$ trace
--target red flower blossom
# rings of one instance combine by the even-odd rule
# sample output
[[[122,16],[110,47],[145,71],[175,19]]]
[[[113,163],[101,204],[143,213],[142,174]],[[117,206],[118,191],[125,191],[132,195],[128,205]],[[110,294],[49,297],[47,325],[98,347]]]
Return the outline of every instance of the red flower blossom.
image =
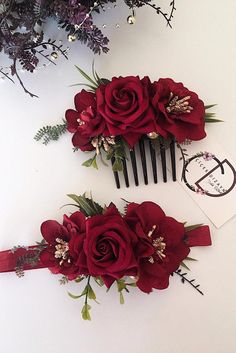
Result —
[[[195,140],[203,139],[206,135],[204,128],[205,122],[205,112],[204,103],[199,99],[197,94],[184,87],[182,83],[177,83],[168,78],[166,79],[159,79],[159,81],[153,83],[154,96],[152,100],[152,104],[156,111],[157,132],[165,138],[167,138],[170,134],[174,136],[178,142],[182,142],[186,139]]]
[[[75,212],[70,217],[64,216],[63,225],[59,224],[57,221],[49,220],[42,223],[41,228],[41,232],[48,245],[40,254],[40,261],[54,273],[60,273],[68,276],[68,278],[73,279],[77,277],[78,275],[87,273],[87,269],[86,258],[82,250],[85,236],[85,216],[80,212]]]
[[[155,127],[153,107],[150,104],[149,100],[151,85],[149,78],[145,76],[141,81],[139,77],[129,76],[127,77],[118,77],[120,78],[113,77],[111,82],[105,85],[100,85],[96,91],[97,103],[97,111],[102,116],[105,121],[110,135],[115,136],[121,135],[132,148],[141,136],[142,135],[153,131]]]
[[[133,276],[137,275],[137,270],[138,266],[137,259],[148,256],[152,251],[150,244],[143,245],[138,243],[138,239],[135,233],[129,228],[117,209],[114,205],[110,205],[104,214],[91,217],[87,219],[86,232],[86,239],[84,244],[84,248],[87,258],[89,274],[93,276],[101,276],[107,287],[110,287],[114,281],[123,277],[131,275]]]
[[[74,134],[72,138],[72,142],[75,147],[79,147],[83,151],[90,151],[94,149],[91,143],[92,137],[95,137],[105,133],[105,121],[97,114],[96,107],[96,97],[94,93],[83,90],[75,96],[74,101],[76,110],[68,109],[65,114],[67,122],[67,127],[68,131]]]
[[[125,219],[129,226],[135,229],[139,236],[140,231],[143,238],[143,232],[146,236],[146,240],[152,245],[152,254],[145,258],[140,259],[137,286],[143,291],[148,293],[152,291],[152,288],[161,289],[168,287],[170,274],[177,270],[181,263],[187,256],[190,251],[184,240],[185,238],[185,234],[184,225],[173,218],[167,217],[161,208],[153,202],[145,202],[139,205],[134,203],[128,204],[127,212]]]

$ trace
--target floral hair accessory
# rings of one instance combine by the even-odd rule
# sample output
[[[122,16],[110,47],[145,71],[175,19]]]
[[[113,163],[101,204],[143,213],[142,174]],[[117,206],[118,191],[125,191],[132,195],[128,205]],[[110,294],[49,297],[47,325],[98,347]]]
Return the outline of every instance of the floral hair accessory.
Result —
[[[191,246],[206,246],[211,245],[210,228],[201,224],[189,226],[166,215],[160,206],[153,202],[144,202],[140,204],[127,202],[123,215],[112,202],[109,206],[102,207],[91,198],[84,196],[68,195],[75,203],[79,210],[69,216],[64,215],[62,224],[52,219],[42,223],[41,228],[43,240],[35,246],[25,247],[17,246],[10,250],[0,252],[0,272],[15,271],[20,278],[24,275],[24,270],[40,268],[48,268],[52,273],[64,275],[59,282],[63,284],[72,281],[85,283],[84,288],[80,294],[76,295],[68,293],[73,299],[84,298],[84,304],[81,312],[83,319],[90,320],[90,307],[89,300],[96,300],[96,296],[92,286],[92,281],[100,286],[104,285],[107,289],[116,284],[120,298],[120,303],[124,303],[123,293],[128,292],[132,286],[145,293],[149,293],[156,289],[166,289],[169,285],[170,276],[177,274],[183,282],[187,282],[201,294],[203,294],[198,285],[189,279],[185,270],[189,270],[187,262],[195,260],[189,256]]]
[[[93,77],[89,77],[84,71],[77,67],[80,72],[88,81],[88,90],[84,89],[75,96],[74,101],[75,109],[68,109],[65,114],[65,120],[62,124],[54,126],[47,126],[39,130],[35,137],[37,141],[42,140],[45,145],[51,140],[57,140],[61,134],[67,131],[73,134],[72,141],[75,150],[94,153],[92,157],[83,163],[84,166],[97,168],[97,157],[111,161],[117,187],[120,187],[118,172],[123,170],[126,186],[129,186],[127,163],[129,154],[132,165],[135,184],[139,185],[136,155],[138,153],[136,145],[138,144],[140,153],[145,185],[148,184],[147,162],[148,158],[145,145],[149,144],[150,153],[154,182],[157,183],[157,168],[156,153],[160,153],[163,177],[163,181],[167,182],[166,155],[166,149],[170,147],[170,154],[173,180],[176,181],[175,143],[181,149],[180,143],[186,140],[201,140],[206,136],[205,123],[220,121],[214,118],[214,114],[206,111],[215,105],[206,106],[196,93],[188,89],[181,83],[177,83],[170,78],[162,79],[153,82],[146,76],[141,79],[137,76],[114,77],[110,80],[99,77],[93,66]]]

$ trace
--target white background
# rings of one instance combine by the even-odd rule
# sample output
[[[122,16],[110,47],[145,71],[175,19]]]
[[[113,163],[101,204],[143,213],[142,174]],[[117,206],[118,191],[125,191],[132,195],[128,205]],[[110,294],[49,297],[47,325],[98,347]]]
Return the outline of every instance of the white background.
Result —
[[[130,294],[125,296],[125,305],[121,306],[115,289],[106,294],[104,289],[96,288],[99,304],[92,304],[92,322],[84,322],[80,315],[82,302],[69,299],[67,290],[77,293],[83,288],[72,285],[60,287],[57,276],[51,275],[47,269],[28,271],[23,279],[19,279],[13,274],[0,274],[0,353],[168,353],[234,353],[236,349],[235,333],[236,319],[236,277],[236,219],[234,218],[218,230],[211,226],[213,246],[206,248],[194,248],[191,255],[200,261],[192,264],[190,276],[197,279],[205,293],[204,298],[187,285],[183,285],[177,277],[172,278],[169,289],[146,295],[134,289]],[[160,204],[168,214],[189,223],[210,222],[178,183],[173,183],[116,189],[109,169],[102,166],[98,172],[80,166],[85,158],[84,154],[71,152],[70,135],[65,135],[58,143],[52,143],[46,147],[32,140],[35,132],[43,125],[60,121],[66,109],[73,106],[73,97],[78,88],[68,86],[82,80],[73,65],[78,64],[89,72],[94,55],[86,48],[77,43],[72,45],[69,61],[59,60],[56,68],[51,66],[29,78],[23,74],[26,84],[41,98],[33,99],[23,93],[19,86],[6,82],[0,84],[1,137],[0,142],[1,178],[0,191],[0,248],[4,250],[18,244],[30,245],[41,238],[39,229],[41,222],[47,219],[61,220],[63,213],[73,211],[72,207],[60,209],[68,200],[65,194],[92,190],[95,199],[103,204],[112,200],[122,209],[121,197],[134,201],[153,200]],[[236,109],[235,90],[236,75],[235,22],[236,0],[219,1],[213,0],[178,0],[172,30],[166,27],[163,19],[148,8],[138,11],[136,25],[130,26],[125,22],[129,12],[123,7],[111,10],[98,20],[101,24],[106,23],[105,33],[111,38],[109,54],[95,57],[97,70],[100,74],[109,78],[116,75],[149,75],[152,80],[162,77],[171,77],[197,92],[206,104],[217,103],[216,114],[226,122],[209,127],[208,131],[236,160],[235,141],[235,113]],[[120,23],[120,28],[116,28],[115,23]]]

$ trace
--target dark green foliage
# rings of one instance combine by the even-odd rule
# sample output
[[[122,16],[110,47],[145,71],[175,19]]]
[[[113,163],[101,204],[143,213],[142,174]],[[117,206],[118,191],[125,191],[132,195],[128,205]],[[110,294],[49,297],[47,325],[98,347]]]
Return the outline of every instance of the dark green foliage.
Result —
[[[73,194],[68,194],[67,196],[71,198],[75,203],[76,201],[76,206],[78,206],[81,212],[86,216],[93,216],[97,214],[103,214],[104,208],[93,200],[91,195],[89,199],[89,197],[88,197],[84,194],[80,196]]]
[[[190,279],[187,278],[187,274],[186,272],[182,272],[182,271],[183,270],[179,269],[173,273],[177,274],[181,278],[181,282],[184,284],[186,282],[188,283],[202,295],[204,295],[202,291],[199,289],[200,285],[194,283],[195,281],[195,279],[190,280]]]
[[[46,145],[51,141],[55,141],[59,139],[59,137],[65,133],[66,133],[67,129],[67,123],[65,122],[61,123],[63,124],[59,124],[51,126],[46,126],[39,129],[39,130],[34,137],[35,140],[38,141],[42,141],[43,144]]]

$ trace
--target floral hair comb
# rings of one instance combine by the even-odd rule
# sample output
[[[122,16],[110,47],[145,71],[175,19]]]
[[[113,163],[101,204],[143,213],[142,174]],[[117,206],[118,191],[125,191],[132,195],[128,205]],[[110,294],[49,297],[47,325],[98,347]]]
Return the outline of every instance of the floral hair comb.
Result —
[[[89,300],[96,300],[96,296],[92,287],[93,283],[109,288],[116,283],[120,299],[120,304],[124,303],[123,292],[129,292],[130,287],[135,287],[145,293],[149,293],[154,289],[164,289],[168,287],[170,276],[176,274],[180,277],[183,283],[187,282],[201,294],[203,294],[199,287],[194,281],[189,279],[186,270],[189,270],[187,263],[195,260],[189,256],[191,246],[206,246],[211,245],[209,226],[199,225],[189,226],[166,215],[159,205],[153,202],[144,202],[140,204],[126,201],[125,214],[120,213],[113,203],[108,206],[103,207],[94,201],[91,197],[73,195],[67,195],[72,199],[79,210],[69,216],[65,215],[62,224],[54,220],[48,220],[42,223],[41,228],[43,240],[34,246],[26,247],[17,246],[10,250],[0,252],[0,272],[15,271],[20,278],[24,275],[24,270],[43,268],[49,268],[52,273],[64,275],[60,280],[60,284],[65,284],[69,281],[81,282],[86,283],[81,293],[77,295],[67,293],[74,299],[84,298],[84,304],[81,312],[84,320],[91,320]]]
[[[46,126],[39,130],[35,137],[37,141],[42,140],[45,145],[51,140],[57,140],[61,134],[67,131],[73,134],[72,141],[75,150],[94,153],[93,157],[83,162],[84,166],[97,168],[97,157],[100,156],[102,161],[106,164],[103,157],[111,162],[117,188],[120,188],[119,172],[123,173],[125,184],[128,188],[130,181],[127,165],[127,160],[131,161],[135,185],[139,185],[139,162],[143,172],[144,183],[148,185],[148,175],[147,158],[151,164],[154,183],[158,183],[158,175],[157,154],[160,155],[163,182],[167,182],[167,151],[169,147],[173,181],[176,181],[176,168],[175,145],[181,148],[180,144],[186,140],[202,140],[206,135],[204,123],[220,121],[214,118],[214,114],[205,111],[215,105],[205,106],[196,93],[190,91],[181,83],[177,83],[169,78],[163,79],[153,82],[146,76],[142,79],[133,76],[123,77],[114,77],[110,80],[99,77],[93,66],[93,77],[88,76],[84,71],[77,67],[80,72],[88,81],[86,85],[89,90],[83,90],[74,97],[75,109],[68,109],[65,114],[66,120],[61,124],[54,126]]]

